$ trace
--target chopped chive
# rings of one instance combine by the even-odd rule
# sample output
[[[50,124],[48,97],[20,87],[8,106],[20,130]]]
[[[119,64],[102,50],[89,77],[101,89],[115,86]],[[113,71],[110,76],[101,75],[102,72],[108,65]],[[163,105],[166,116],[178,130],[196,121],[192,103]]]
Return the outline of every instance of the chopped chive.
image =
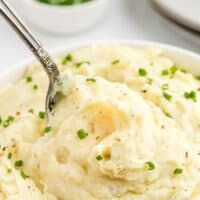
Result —
[[[118,58],[116,61],[115,59],[112,63],[112,65],[115,65],[120,63],[120,60]]]
[[[164,111],[164,113],[167,117],[172,118],[171,114],[168,112]]]
[[[187,72],[187,70],[185,69],[180,69],[181,72],[186,74]]]
[[[52,128],[53,127],[48,126],[44,129],[44,133],[46,133],[51,132]]]
[[[10,122],[6,120],[6,121],[3,122],[3,127],[6,128],[10,125]]]
[[[9,175],[12,171],[12,169],[8,168],[7,167],[7,172]]]
[[[15,167],[22,167],[24,164],[22,160],[19,160],[15,162]]]
[[[200,81],[200,75],[195,75],[197,76],[194,76],[196,80]]]
[[[153,83],[153,79],[152,78],[148,78],[147,80],[147,84],[151,85]]]
[[[103,159],[101,155],[97,155],[96,157],[96,161],[97,160],[99,161]]]
[[[95,83],[96,81],[96,79],[94,78],[87,78],[86,80],[87,82],[91,82]]]
[[[165,84],[162,85],[162,89],[165,90],[167,90],[169,87],[169,85],[165,83]]]
[[[7,116],[9,117],[3,122],[3,127],[6,128],[10,125],[10,123],[14,121],[14,117],[10,115],[11,116]]]
[[[84,61],[82,62],[76,63],[76,67],[78,68],[82,66],[83,64],[87,64],[90,65],[90,62],[88,61]]]
[[[6,119],[10,122],[13,122],[14,121],[14,117],[12,116],[8,116],[8,119]]]
[[[29,178],[29,176],[25,174],[23,170],[20,171],[20,175],[21,175],[23,179]]]
[[[161,74],[163,75],[161,76],[166,76],[170,73],[169,72],[167,69],[163,69],[165,70],[162,70]]]
[[[7,156],[8,159],[11,159],[12,157],[12,153],[10,151]]]
[[[31,76],[27,76],[26,79],[27,84],[28,83],[32,82],[32,80],[33,80]]]
[[[146,165],[148,170],[150,171],[155,169],[155,164],[154,163],[149,161],[150,162],[146,162],[145,165]]]
[[[80,129],[77,131],[77,135],[81,141],[82,140],[85,139],[88,135],[89,134],[82,129]]]
[[[1,117],[0,118],[0,123],[1,125],[3,121]]]
[[[140,76],[146,76],[147,75],[147,71],[143,68],[139,68],[138,73]]]
[[[72,61],[72,59],[73,59],[71,54],[69,54],[71,53],[67,54],[64,58],[62,62],[62,65],[66,65],[67,63]]]
[[[176,168],[173,173],[176,174],[174,175],[180,174],[184,171],[183,170],[182,168]]]
[[[33,87],[34,90],[37,90],[38,89],[38,85],[36,84],[34,84]]]
[[[175,74],[178,69],[176,65],[173,65],[172,68],[171,66],[169,70],[172,76]]]
[[[186,99],[190,99],[194,101],[195,103],[197,101],[196,92],[194,91],[189,91],[191,92],[186,92],[185,91],[184,96]]]
[[[172,97],[169,93],[163,92],[163,96],[166,100],[171,101]]]
[[[40,119],[45,119],[45,115],[46,117],[45,112],[40,111],[38,114],[38,115]]]
[[[34,108],[33,110],[32,108],[28,110],[28,112],[33,114],[34,112]]]

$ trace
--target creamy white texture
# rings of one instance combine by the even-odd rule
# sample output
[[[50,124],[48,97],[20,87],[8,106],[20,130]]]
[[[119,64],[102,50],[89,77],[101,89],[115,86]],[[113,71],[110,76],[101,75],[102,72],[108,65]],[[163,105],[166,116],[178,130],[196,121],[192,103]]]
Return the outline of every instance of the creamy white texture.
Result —
[[[0,142],[1,146],[0,159],[0,199],[19,200],[87,200],[192,200],[200,199],[200,133],[200,97],[199,93],[200,83],[193,75],[185,71],[179,66],[156,49],[138,49],[126,46],[116,45],[103,45],[74,50],[65,60],[65,64],[61,64],[63,57],[57,59],[61,71],[68,74],[69,78],[63,87],[64,98],[59,102],[52,120],[52,128],[47,127],[42,113],[37,114],[44,109],[44,102],[48,81],[45,74],[40,66],[30,67],[22,80],[0,91],[0,115],[3,119],[0,126]],[[9,114],[15,118],[10,120],[8,127],[4,127]],[[23,166],[15,166],[15,161],[23,160]],[[8,153],[13,153],[10,159]],[[8,173],[8,169],[13,170]]]

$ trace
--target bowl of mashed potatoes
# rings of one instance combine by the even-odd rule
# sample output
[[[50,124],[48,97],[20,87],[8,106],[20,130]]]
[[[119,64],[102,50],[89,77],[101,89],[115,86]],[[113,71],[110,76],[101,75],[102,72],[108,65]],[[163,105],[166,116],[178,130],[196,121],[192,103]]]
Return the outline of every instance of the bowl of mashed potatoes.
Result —
[[[0,76],[0,94],[0,200],[120,200],[200,200],[200,144],[200,56],[194,53],[174,47],[154,43],[130,41],[119,41],[98,43],[94,45],[88,44],[78,45],[60,50],[55,55],[55,59],[62,73],[68,74],[68,79],[63,86],[63,96],[57,106],[50,125],[46,124],[44,109],[45,95],[48,84],[48,78],[40,65],[35,62],[27,62]]]

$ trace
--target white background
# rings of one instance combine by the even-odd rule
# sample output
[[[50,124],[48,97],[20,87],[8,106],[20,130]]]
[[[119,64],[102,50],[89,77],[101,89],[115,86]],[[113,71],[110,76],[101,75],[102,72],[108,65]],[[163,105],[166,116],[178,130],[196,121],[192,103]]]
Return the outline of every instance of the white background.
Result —
[[[31,30],[44,45],[46,47],[50,49],[61,46],[81,41],[91,41],[104,39],[115,39],[119,38],[148,40],[166,43],[192,50],[200,53],[200,37],[198,33],[187,31],[173,23],[159,14],[152,5],[151,0],[112,0],[106,13],[103,20],[96,26],[82,33],[69,36],[55,36],[40,32],[32,27]],[[0,20],[0,73],[12,67],[13,65],[26,59],[32,55],[15,33],[6,23],[1,17]]]

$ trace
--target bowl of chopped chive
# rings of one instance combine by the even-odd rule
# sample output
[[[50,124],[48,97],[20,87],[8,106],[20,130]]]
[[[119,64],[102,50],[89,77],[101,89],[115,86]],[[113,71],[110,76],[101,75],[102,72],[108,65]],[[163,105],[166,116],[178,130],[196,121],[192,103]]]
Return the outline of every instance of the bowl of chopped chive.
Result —
[[[109,2],[109,0],[21,0],[17,2],[21,12],[25,20],[32,26],[42,31],[54,34],[71,34],[86,30],[97,23],[102,17],[104,13]]]

